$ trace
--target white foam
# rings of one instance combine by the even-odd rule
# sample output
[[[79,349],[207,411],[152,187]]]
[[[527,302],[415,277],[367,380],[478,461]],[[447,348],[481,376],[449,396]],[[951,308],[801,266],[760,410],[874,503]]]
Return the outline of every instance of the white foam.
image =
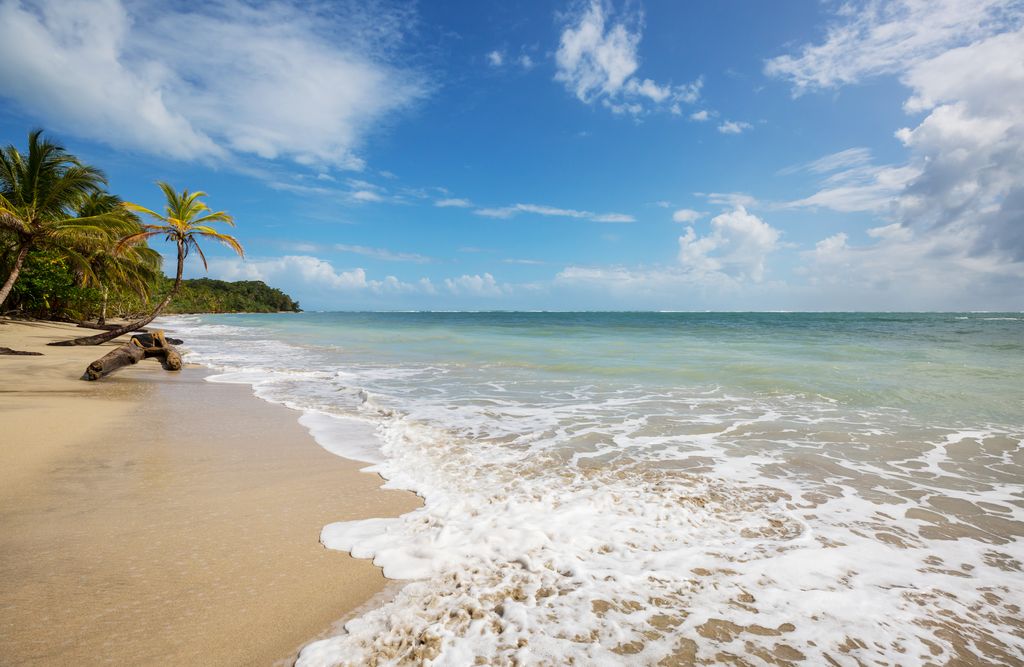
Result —
[[[1024,654],[1024,640],[1013,633],[1024,602],[1019,532],[1024,516],[1020,486],[1021,431],[991,424],[968,428],[916,424],[903,411],[856,412],[831,399],[787,395],[753,398],[710,387],[653,390],[639,385],[566,384],[508,367],[391,366],[350,361],[342,367],[330,353],[269,341],[252,344],[244,358],[219,348],[224,337],[253,337],[244,327],[219,329],[209,338],[196,324],[187,341],[197,358],[225,371],[216,380],[251,383],[259,396],[303,410],[302,421],[327,449],[358,459],[351,443],[367,443],[364,455],[394,488],[415,489],[426,505],[401,517],[330,524],[320,534],[324,545],[375,561],[388,577],[411,580],[393,601],[346,624],[346,634],[307,645],[298,666],[432,661],[446,665],[472,664],[477,657],[491,664],[653,664],[676,651],[692,651],[698,660],[719,661],[722,652],[756,660],[801,655],[810,663],[941,664],[963,656],[949,639],[951,633],[981,661]]]

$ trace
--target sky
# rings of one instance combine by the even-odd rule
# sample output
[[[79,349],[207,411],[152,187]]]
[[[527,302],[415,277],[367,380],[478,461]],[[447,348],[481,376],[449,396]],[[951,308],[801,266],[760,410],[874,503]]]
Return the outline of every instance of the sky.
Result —
[[[28,130],[38,127],[108,175],[112,192],[151,209],[163,207],[156,181],[207,192],[209,206],[233,214],[246,257],[208,245],[209,271],[190,257],[186,276],[262,280],[295,296],[306,309],[771,310],[1023,310],[1024,298],[1024,2],[1003,0],[895,0],[891,2],[606,0],[393,2],[386,0],[254,3],[231,0],[198,3],[121,0],[0,0],[0,143],[25,148]]]

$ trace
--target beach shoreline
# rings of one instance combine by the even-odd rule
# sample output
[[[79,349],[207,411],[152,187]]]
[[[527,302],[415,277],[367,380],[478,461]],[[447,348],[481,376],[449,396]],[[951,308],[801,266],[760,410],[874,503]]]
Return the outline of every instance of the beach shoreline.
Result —
[[[414,494],[380,489],[381,477],[361,472],[365,464],[340,458],[318,446],[290,409],[258,399],[247,386],[205,382],[210,372],[195,366],[170,374],[149,360],[96,383],[78,380],[86,365],[118,343],[95,347],[46,347],[45,342],[80,335],[82,330],[64,323],[7,321],[0,325],[0,346],[42,352],[43,356],[0,356],[0,418],[6,435],[0,442],[0,641],[0,653],[13,664],[290,664],[304,644],[337,629],[339,620],[379,598],[387,582],[373,564],[325,548],[318,542],[322,526],[338,521],[399,515],[420,505]]]

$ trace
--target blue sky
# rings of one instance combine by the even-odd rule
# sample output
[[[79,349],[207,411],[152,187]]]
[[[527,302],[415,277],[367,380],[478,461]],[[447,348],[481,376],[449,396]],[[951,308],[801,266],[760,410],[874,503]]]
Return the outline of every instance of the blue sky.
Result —
[[[210,205],[234,214],[247,255],[244,261],[211,247],[210,277],[266,280],[315,309],[525,309],[834,310],[1023,309],[1024,296],[1024,5],[1010,1],[784,2],[488,2],[162,3],[97,0],[76,2],[0,0],[0,142],[23,146],[28,128],[43,127],[79,156],[105,169],[115,192],[146,207],[160,206],[157,179],[208,192]]]

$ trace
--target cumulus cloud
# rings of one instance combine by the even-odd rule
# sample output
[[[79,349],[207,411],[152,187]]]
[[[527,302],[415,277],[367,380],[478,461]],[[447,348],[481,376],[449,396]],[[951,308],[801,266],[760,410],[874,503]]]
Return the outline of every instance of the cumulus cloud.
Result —
[[[501,67],[504,63],[504,54],[497,50],[493,50],[487,54],[487,59],[490,65],[496,67]]]
[[[221,0],[197,5],[90,0],[70,3],[57,0],[6,0],[0,8],[0,93],[56,129],[118,147],[187,160],[224,161],[243,155],[328,167],[361,168],[358,149],[364,137],[389,115],[409,105],[427,93],[426,81],[416,72],[388,62],[410,19],[403,10],[347,4],[327,6],[281,3],[257,6],[237,0]]]
[[[456,278],[445,278],[444,283],[445,287],[454,295],[477,297],[494,296],[500,296],[510,293],[511,289],[508,285],[498,283],[490,273],[463,275]]]
[[[631,223],[636,221],[635,217],[627,214],[617,213],[598,213],[582,210],[567,209],[543,205],[518,203],[514,205],[500,208],[483,208],[475,210],[474,213],[480,216],[503,219],[508,219],[520,213],[526,213],[544,216],[573,218],[605,223]]]
[[[672,216],[672,221],[680,223],[691,223],[703,217],[704,213],[691,209],[677,209]]]
[[[793,204],[826,206],[841,211],[870,211],[881,215],[888,224],[873,228],[870,244],[850,244],[848,236],[826,238],[812,256],[811,268],[818,280],[828,282],[828,265],[848,267],[843,275],[853,284],[876,290],[884,283],[927,291],[927,279],[981,299],[1006,292],[1007,281],[1015,281],[1018,293],[1024,274],[1024,120],[1019,110],[1024,107],[1024,32],[1018,25],[1024,17],[1009,4],[990,2],[946,2],[922,4],[902,2],[885,9],[873,5],[844,17],[845,22],[833,28],[824,44],[805,47],[800,56],[774,72],[791,79],[799,89],[852,83],[877,73],[895,73],[911,92],[903,107],[910,113],[927,115],[914,126],[897,129],[894,136],[908,149],[906,164],[876,166],[854,157],[859,163],[830,175],[819,192]],[[832,51],[840,45],[850,50],[851,65],[833,61]],[[1019,308],[1019,300],[1007,299],[1005,306]],[[928,17],[933,4],[939,16]]]
[[[699,78],[691,83],[681,85],[663,84],[635,75],[639,67],[638,48],[642,35],[642,17],[638,14],[626,14],[617,21],[612,21],[610,8],[601,0],[593,0],[579,6],[579,10],[568,15],[555,56],[556,66],[555,80],[564,84],[569,92],[585,103],[598,101],[615,113],[639,114],[651,107],[665,108],[681,114],[680,103],[694,103],[699,99],[703,81]]]
[[[689,117],[692,121],[703,122],[709,120],[710,116],[709,112],[706,110],[702,110],[691,113]]]
[[[713,218],[710,223],[711,232],[701,237],[689,226],[683,236],[679,237],[679,261],[687,269],[699,275],[722,273],[740,280],[763,281],[766,257],[778,248],[780,232],[741,206],[731,211],[723,213]]]

